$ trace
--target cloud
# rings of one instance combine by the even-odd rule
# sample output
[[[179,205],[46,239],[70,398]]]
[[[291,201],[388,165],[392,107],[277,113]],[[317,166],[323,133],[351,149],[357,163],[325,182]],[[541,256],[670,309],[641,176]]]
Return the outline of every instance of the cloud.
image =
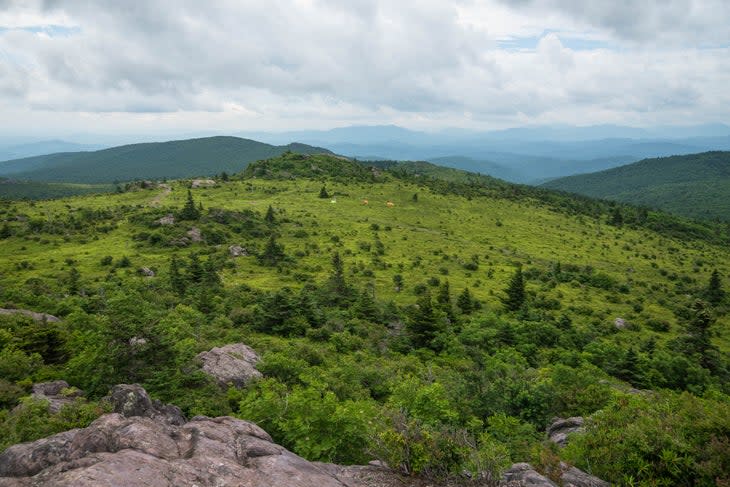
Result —
[[[142,2],[50,0],[35,2],[0,2],[0,108],[20,115],[11,123],[33,125],[44,115],[48,126],[66,126],[76,112],[79,129],[93,119],[123,126],[124,114],[142,124],[195,128],[290,128],[365,123],[410,123],[427,127],[444,125],[494,125],[561,122],[578,124],[625,121],[629,123],[670,122],[680,116],[699,121],[725,117],[729,100],[723,89],[729,81],[728,49],[721,46],[728,34],[718,25],[722,15],[710,15],[708,5],[727,12],[722,3],[672,0],[664,10],[644,4],[601,2],[573,2],[566,0],[479,1],[293,0],[200,2],[191,0],[161,0]],[[505,48],[504,40],[535,39],[528,47]],[[685,18],[678,18],[683,6],[689,9]],[[657,47],[655,39],[672,39]]]

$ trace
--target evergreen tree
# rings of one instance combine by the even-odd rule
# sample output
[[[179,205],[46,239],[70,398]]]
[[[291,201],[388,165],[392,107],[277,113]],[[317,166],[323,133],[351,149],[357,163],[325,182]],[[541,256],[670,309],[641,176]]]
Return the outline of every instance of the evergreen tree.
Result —
[[[725,296],[725,292],[722,288],[722,282],[719,273],[716,268],[712,273],[709,282],[708,286],[705,292],[705,297],[710,304],[717,306],[723,302]]]
[[[378,322],[378,309],[373,296],[373,290],[372,286],[366,286],[359,294],[358,300],[355,306],[355,311],[358,317],[362,319],[374,322]]]
[[[276,266],[285,256],[283,247],[276,241],[275,234],[272,233],[269,238],[263,251],[258,257],[259,262],[263,265],[270,266]]]
[[[445,280],[439,287],[438,292],[436,296],[436,301],[438,309],[446,314],[447,318],[451,322],[455,321],[453,306],[451,301],[450,288],[449,280]]]
[[[684,338],[685,350],[688,354],[696,354],[700,356],[700,363],[703,367],[712,368],[713,362],[711,357],[711,353],[714,349],[711,340],[712,333],[711,328],[715,321],[707,303],[698,299],[693,302],[689,307],[690,317],[686,327],[686,334]]]
[[[639,371],[639,358],[634,348],[629,348],[620,364],[620,369],[617,375],[622,379],[634,385],[641,385],[641,375]]]
[[[617,206],[613,208],[609,222],[611,225],[619,227],[623,225],[623,217],[620,208]]]
[[[393,282],[395,289],[396,292],[400,292],[402,290],[404,282],[403,277],[402,275],[398,274],[397,274],[393,276]]]
[[[439,323],[438,316],[433,306],[430,294],[427,292],[419,297],[411,317],[407,324],[408,331],[410,332],[411,342],[415,348],[436,348],[435,340],[442,328]]]
[[[215,264],[212,259],[208,259],[203,267],[203,276],[202,281],[206,288],[210,290],[213,289],[219,289],[222,285],[222,283],[216,269]]]
[[[344,271],[344,264],[338,252],[334,252],[332,259],[332,271],[327,284],[327,289],[329,301],[333,304],[337,305],[341,305],[346,303],[350,296],[350,290],[346,283]]]
[[[174,292],[180,295],[184,295],[186,285],[185,280],[181,274],[180,271],[179,261],[178,260],[177,255],[173,254],[170,260],[170,285]]]
[[[183,208],[180,212],[179,217],[182,220],[198,220],[200,217],[200,210],[196,206],[194,201],[190,190],[188,190],[187,195],[187,199],[185,204]]]
[[[330,197],[327,191],[325,186],[322,186],[322,187],[319,194],[319,198],[326,199],[327,199]]]
[[[78,294],[80,290],[80,274],[76,267],[71,267],[69,271],[68,282],[68,292],[73,295]]]
[[[5,239],[9,238],[12,234],[10,227],[6,222],[0,229],[0,239]]]
[[[227,172],[223,171],[220,176],[220,179],[225,182],[229,181],[229,176]]]
[[[470,291],[468,287],[466,287],[457,299],[457,304],[459,308],[463,314],[467,314],[471,313],[474,309],[474,305],[473,298]]]
[[[273,225],[276,222],[275,213],[273,208],[270,204],[265,215],[265,220],[269,225]]]
[[[501,300],[506,309],[510,311],[518,311],[523,305],[525,303],[526,297],[525,285],[521,267],[518,267],[512,277],[505,292],[506,292],[506,297],[501,298]]]
[[[189,256],[190,261],[188,267],[187,274],[188,282],[195,284],[200,284],[203,280],[204,274],[204,270],[200,261],[198,254],[194,253]]]
[[[415,203],[418,202],[418,193],[414,193],[412,197],[412,201]]]

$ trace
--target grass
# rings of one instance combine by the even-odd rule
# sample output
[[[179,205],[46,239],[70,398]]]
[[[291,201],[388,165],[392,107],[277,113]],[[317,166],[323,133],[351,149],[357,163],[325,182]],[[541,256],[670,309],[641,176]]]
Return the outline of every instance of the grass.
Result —
[[[673,336],[680,326],[672,311],[684,298],[683,287],[704,287],[714,267],[724,276],[730,275],[730,261],[725,247],[694,241],[677,240],[640,229],[617,228],[597,220],[558,213],[529,202],[435,194],[423,186],[392,179],[377,184],[326,181],[327,191],[336,195],[336,203],[318,197],[323,180],[298,179],[289,181],[250,179],[222,183],[218,187],[192,190],[193,198],[205,208],[250,209],[264,214],[269,205],[275,207],[281,244],[296,263],[278,270],[260,266],[254,257],[235,258],[221,276],[227,286],[245,284],[269,291],[283,286],[300,287],[308,279],[321,283],[329,274],[331,254],[336,251],[343,256],[349,281],[359,288],[372,284],[378,299],[404,304],[415,302],[414,287],[433,277],[449,281],[454,295],[466,287],[488,308],[500,308],[500,297],[516,265],[546,273],[557,262],[607,274],[629,292],[607,291],[574,281],[546,287],[539,279],[528,279],[528,290],[534,295],[559,301],[561,309],[578,327],[611,326],[617,316],[639,325],[639,331],[620,332],[615,340],[629,344],[639,337],[654,336],[661,342]],[[131,236],[148,228],[121,217],[109,233],[32,236],[3,240],[0,262],[0,283],[23,282],[32,277],[53,280],[68,273],[67,259],[73,259],[83,278],[101,282],[109,269],[99,263],[103,256],[130,257],[134,266],[120,271],[132,274],[141,266],[156,268],[159,279],[166,279],[169,257],[175,252],[184,255],[203,249],[201,243],[179,250],[134,241]],[[148,205],[162,190],[143,190],[119,194],[97,195],[34,203],[17,201],[8,208],[7,215],[24,214],[31,218],[54,219],[88,209],[122,208],[126,216],[150,210]],[[177,182],[159,204],[162,211],[174,212],[183,206],[187,193],[186,183]],[[233,233],[214,251],[226,255],[228,245],[263,248],[264,239],[243,239]],[[673,333],[656,333],[641,325],[652,319],[670,321]],[[717,344],[730,351],[730,336],[727,317],[721,319]],[[376,237],[384,244],[385,252],[379,263],[372,255]],[[394,289],[393,275],[402,274],[406,286],[399,293]],[[479,269],[471,270],[464,267],[476,255]]]

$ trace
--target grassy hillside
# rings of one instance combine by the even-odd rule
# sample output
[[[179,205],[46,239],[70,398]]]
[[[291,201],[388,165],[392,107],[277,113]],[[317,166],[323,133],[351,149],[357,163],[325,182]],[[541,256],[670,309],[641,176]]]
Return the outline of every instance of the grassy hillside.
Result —
[[[19,181],[10,179],[0,178],[0,199],[16,200],[21,199],[52,199],[84,194],[97,193],[107,193],[115,190],[115,186],[111,184],[88,184],[66,183],[48,183],[28,181]]]
[[[53,182],[104,183],[145,179],[179,178],[240,171],[250,162],[278,155],[289,150],[301,153],[329,153],[324,149],[295,143],[284,146],[274,146],[247,139],[221,136],[156,143],[133,144],[98,151],[61,153],[0,162],[0,175],[12,175],[14,179]]]
[[[557,189],[591,196],[662,209],[678,214],[696,218],[730,220],[730,152],[716,152],[642,160],[632,164],[600,172],[557,179],[544,184],[546,188]]]
[[[716,479],[727,480],[726,453],[730,441],[729,302],[719,291],[730,286],[727,235],[708,226],[624,206],[622,223],[613,222],[616,207],[420,163],[382,164],[375,170],[334,156],[287,154],[249,165],[245,171],[210,188],[189,189],[189,181],[171,182],[169,187],[34,203],[16,202],[0,207],[0,307],[33,309],[62,317],[61,324],[34,323],[21,316],[0,318],[0,447],[92,420],[95,402],[114,382],[140,382],[157,398],[180,405],[186,414],[235,415],[256,421],[283,445],[310,459],[350,463],[379,458],[408,473],[441,477],[484,469],[496,475],[513,461],[530,461],[545,471],[562,458],[617,484],[712,485]],[[261,353],[264,378],[244,389],[221,389],[199,372],[196,353],[240,340]],[[90,402],[67,410],[63,424],[27,404],[11,412],[33,381],[62,378],[87,392]],[[588,434],[560,453],[543,442],[545,428],[553,416],[593,415]],[[232,257],[228,249],[235,244],[247,249],[244,256]],[[165,215],[174,215],[175,224],[160,224]],[[718,272],[717,288],[709,285],[713,271]]]

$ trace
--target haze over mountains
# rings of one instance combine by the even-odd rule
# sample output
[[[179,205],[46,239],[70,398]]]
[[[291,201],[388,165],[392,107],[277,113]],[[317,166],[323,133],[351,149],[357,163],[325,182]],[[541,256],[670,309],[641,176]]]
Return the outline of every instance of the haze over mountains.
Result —
[[[535,184],[554,178],[609,169],[645,158],[696,153],[712,150],[730,150],[730,127],[723,124],[706,124],[686,127],[676,126],[641,128],[613,125],[578,127],[564,126],[524,127],[488,132],[454,129],[431,132],[411,130],[393,125],[351,126],[322,131],[250,132],[240,135],[272,145],[284,146],[293,142],[324,148],[339,154],[364,160],[426,160],[437,164],[491,175],[508,181]],[[113,179],[130,179],[129,174],[120,169],[131,162],[129,148],[138,144],[112,150],[72,155],[66,153],[99,149],[101,145],[116,145],[113,140],[128,141],[130,136],[118,135],[116,139],[88,134],[79,138],[84,144],[62,141],[0,141],[0,159],[12,162],[0,162],[0,175],[37,180],[60,181],[88,181],[88,169],[98,164],[110,164],[116,168]],[[241,164],[280,153],[268,147],[240,144],[239,150],[251,155],[233,156],[232,138],[210,137],[211,133],[196,133],[199,139],[185,146],[192,156],[175,153],[180,162],[175,164],[167,150],[173,146],[147,144],[134,148],[135,170],[141,170],[144,177],[184,177],[192,175],[189,171],[169,170],[175,167],[195,168],[200,175],[242,169]],[[14,160],[52,153],[64,153],[45,158]],[[76,163],[86,168],[80,172],[67,173]],[[161,170],[147,175],[151,167],[162,163]],[[173,137],[160,135],[160,140],[189,137]],[[152,135],[148,134],[138,140],[148,140]],[[201,159],[193,164],[188,157]]]

